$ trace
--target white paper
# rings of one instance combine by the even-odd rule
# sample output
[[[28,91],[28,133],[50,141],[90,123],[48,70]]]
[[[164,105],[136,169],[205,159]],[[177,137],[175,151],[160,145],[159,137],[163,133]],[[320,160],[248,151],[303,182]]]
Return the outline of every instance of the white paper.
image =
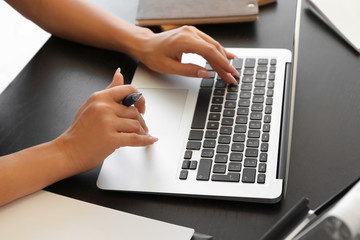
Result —
[[[118,211],[73,199],[44,191],[40,191],[11,203],[0,208],[0,239],[7,240],[46,240],[66,240],[71,239],[82,240],[80,239],[93,240],[104,239],[111,240],[115,239],[128,240],[190,240],[194,233],[193,229],[183,227]]]
[[[360,19],[360,0],[307,0],[308,5],[313,12],[317,15],[327,24],[332,28],[342,37],[354,48],[360,53],[360,33],[359,29]]]

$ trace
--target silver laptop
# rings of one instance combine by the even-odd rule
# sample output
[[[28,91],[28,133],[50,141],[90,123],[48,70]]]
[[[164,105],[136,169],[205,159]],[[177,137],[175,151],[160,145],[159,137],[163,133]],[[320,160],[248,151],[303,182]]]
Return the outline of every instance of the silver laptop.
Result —
[[[104,161],[97,183],[98,187],[105,190],[112,190],[211,198],[261,202],[278,202],[284,194],[290,142],[290,137],[292,86],[292,53],[285,49],[252,49],[228,48],[239,57],[230,61],[240,73],[239,85],[236,87],[223,82],[204,59],[195,54],[184,54],[183,62],[194,63],[205,67],[214,74],[212,78],[201,79],[155,73],[142,65],[137,68],[132,83],[142,92],[146,102],[146,112],[144,117],[151,134],[160,140],[150,147],[124,147],[117,150]]]
[[[150,147],[126,147],[118,149],[103,162],[97,183],[98,187],[105,190],[123,191],[231,200],[273,203],[280,201],[286,194],[287,177],[290,156],[293,114],[295,94],[301,11],[301,0],[297,0],[293,53],[285,49],[250,49],[232,48],[226,49],[236,54],[239,58],[231,61],[241,74],[238,87],[226,85],[215,73],[211,79],[200,79],[154,73],[141,64],[137,69],[132,82],[145,95],[147,111],[144,118],[152,134],[160,140]],[[210,67],[203,58],[193,54],[184,54],[183,62],[199,64],[211,71]]]

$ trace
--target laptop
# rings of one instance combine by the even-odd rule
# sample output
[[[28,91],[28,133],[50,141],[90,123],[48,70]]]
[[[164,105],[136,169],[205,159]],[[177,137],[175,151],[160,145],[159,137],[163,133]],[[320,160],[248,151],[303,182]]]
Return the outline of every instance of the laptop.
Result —
[[[118,149],[104,161],[96,184],[100,189],[108,190],[206,198],[267,203],[279,202],[285,196],[289,159],[295,87],[296,66],[292,52],[286,49],[260,49],[228,48],[227,50],[239,57],[230,61],[240,74],[238,87],[229,85],[222,81],[203,58],[195,54],[183,54],[182,62],[202,65],[214,74],[211,78],[202,79],[156,73],[140,64],[136,70],[132,82],[145,97],[146,105],[145,120],[151,135],[158,137],[159,141],[149,147],[123,147]],[[298,27],[300,14],[298,8],[293,52],[297,52]]]

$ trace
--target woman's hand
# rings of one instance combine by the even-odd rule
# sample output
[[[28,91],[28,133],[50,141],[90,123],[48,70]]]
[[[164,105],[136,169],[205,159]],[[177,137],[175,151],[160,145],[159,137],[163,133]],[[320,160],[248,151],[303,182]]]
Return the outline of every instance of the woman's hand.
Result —
[[[122,99],[131,93],[138,92],[132,85],[123,85],[123,79],[119,68],[115,73],[112,84],[105,90],[94,93],[90,97],[80,108],[72,124],[60,137],[55,140],[60,148],[68,157],[68,158],[74,166],[77,172],[83,172],[92,169],[102,162],[105,158],[118,148],[125,146],[145,146],[150,145],[157,141],[157,138],[148,135],[148,129],[141,115],[145,112],[145,101],[143,97],[133,106],[127,107],[121,104]]]
[[[148,32],[145,36],[141,51],[136,57],[151,69],[163,73],[176,74],[193,77],[200,77],[204,78],[210,76],[206,69],[197,65],[191,64],[181,64],[182,53],[195,53],[200,55],[206,59],[215,71],[219,74],[222,79],[228,83],[237,85],[237,82],[233,76],[239,77],[239,74],[235,68],[229,64],[229,59],[235,58],[235,55],[226,51],[220,44],[209,36],[192,26],[185,26],[165,32],[155,34]]]

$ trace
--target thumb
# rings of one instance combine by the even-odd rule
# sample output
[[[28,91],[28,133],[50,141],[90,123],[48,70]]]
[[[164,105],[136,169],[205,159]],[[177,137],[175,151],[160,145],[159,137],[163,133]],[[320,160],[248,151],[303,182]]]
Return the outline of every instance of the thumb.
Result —
[[[111,83],[107,88],[107,89],[110,88],[117,86],[120,86],[124,84],[124,80],[122,75],[120,71],[122,70],[119,67],[115,72],[114,77],[113,75],[113,79]]]

